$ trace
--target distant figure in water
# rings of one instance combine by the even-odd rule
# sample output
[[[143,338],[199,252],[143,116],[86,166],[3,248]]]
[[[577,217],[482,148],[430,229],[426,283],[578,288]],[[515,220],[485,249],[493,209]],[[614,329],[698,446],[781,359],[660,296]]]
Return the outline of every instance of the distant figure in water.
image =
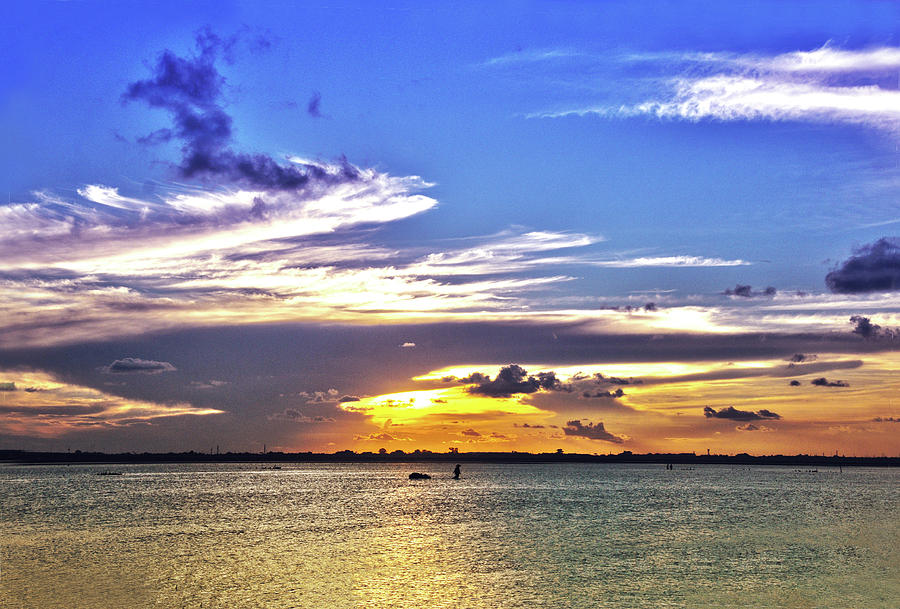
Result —
[[[455,467],[453,474],[453,479],[459,480],[460,476],[460,466],[458,463]]]

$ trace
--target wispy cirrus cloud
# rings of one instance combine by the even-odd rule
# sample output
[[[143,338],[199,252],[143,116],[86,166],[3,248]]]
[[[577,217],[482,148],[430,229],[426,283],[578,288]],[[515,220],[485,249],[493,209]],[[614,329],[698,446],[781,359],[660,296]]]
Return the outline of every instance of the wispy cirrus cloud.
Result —
[[[678,255],[679,256],[650,256],[618,259],[612,260],[594,260],[585,263],[595,266],[611,268],[669,267],[725,267],[751,265],[751,262],[740,259],[727,259],[712,257]]]
[[[852,124],[893,132],[900,130],[900,95],[896,74],[900,64],[900,48],[841,49],[828,44],[815,50],[788,52],[776,55],[690,52],[613,54],[596,56],[596,62],[604,61],[621,71],[614,80],[619,90],[605,90],[604,100],[527,114],[532,118],[596,115],[606,117],[648,116],[663,119],[695,121],[791,121]],[[627,66],[641,65],[646,72],[638,80],[628,75]]]
[[[148,424],[159,418],[188,415],[199,416],[222,414],[222,410],[196,407],[188,403],[165,404],[116,396],[91,388],[68,383],[47,372],[14,370],[2,372],[3,378],[13,378],[15,383],[28,389],[7,395],[0,403],[0,434],[46,437],[58,437],[77,430],[104,429]]]
[[[416,177],[398,177],[358,168],[356,181],[327,184],[315,191],[275,191],[173,186],[152,197],[125,195],[112,186],[88,185],[78,189],[78,198],[38,192],[32,202],[0,206],[0,215],[11,229],[0,236],[0,345],[11,346],[59,344],[182,327],[299,321],[361,323],[451,321],[481,318],[485,313],[509,321],[578,321],[607,313],[559,309],[558,296],[549,289],[575,279],[570,272],[580,267],[634,268],[644,266],[730,266],[746,262],[694,256],[657,256],[601,258],[595,250],[603,237],[572,232],[509,230],[493,235],[394,249],[370,243],[372,228],[432,209],[438,202],[417,192],[430,185]]]

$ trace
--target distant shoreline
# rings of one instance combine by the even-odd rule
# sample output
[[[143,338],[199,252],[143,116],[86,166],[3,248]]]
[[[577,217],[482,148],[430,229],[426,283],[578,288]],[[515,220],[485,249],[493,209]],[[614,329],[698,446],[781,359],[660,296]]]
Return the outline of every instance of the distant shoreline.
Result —
[[[426,463],[432,462],[441,463],[613,463],[693,465],[714,464],[747,465],[817,466],[840,467],[847,466],[900,467],[900,457],[871,457],[796,455],[698,455],[691,453],[663,454],[659,453],[641,454],[624,453],[603,455],[563,453],[486,452],[440,453],[424,451],[382,453],[342,451],[334,453],[285,453],[281,452],[208,454],[195,452],[163,453],[44,452],[11,450],[0,450],[0,463],[23,464],[143,464],[166,463],[403,463],[407,462]]]

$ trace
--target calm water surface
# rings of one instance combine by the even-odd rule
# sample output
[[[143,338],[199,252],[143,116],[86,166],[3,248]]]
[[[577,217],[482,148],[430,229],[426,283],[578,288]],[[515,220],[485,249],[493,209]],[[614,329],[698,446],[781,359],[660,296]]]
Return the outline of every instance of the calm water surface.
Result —
[[[666,471],[663,465],[464,465],[461,481],[449,479],[453,464],[285,465],[277,472],[250,464],[118,466],[123,476],[97,476],[98,466],[0,466],[0,608],[23,608],[417,608],[757,608],[774,607],[888,609],[900,606],[900,472],[892,469],[860,468],[806,470],[712,466]],[[418,470],[436,474],[434,480],[410,482],[406,474]]]

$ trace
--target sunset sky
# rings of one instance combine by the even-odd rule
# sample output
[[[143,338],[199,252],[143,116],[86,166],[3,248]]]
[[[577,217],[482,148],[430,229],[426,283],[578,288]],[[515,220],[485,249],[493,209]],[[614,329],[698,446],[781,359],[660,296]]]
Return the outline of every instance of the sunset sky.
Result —
[[[3,134],[0,215],[0,449],[138,451],[368,450],[632,452],[900,455],[900,6],[893,2],[674,2],[383,3],[95,2],[8,3],[0,38],[0,130]]]

